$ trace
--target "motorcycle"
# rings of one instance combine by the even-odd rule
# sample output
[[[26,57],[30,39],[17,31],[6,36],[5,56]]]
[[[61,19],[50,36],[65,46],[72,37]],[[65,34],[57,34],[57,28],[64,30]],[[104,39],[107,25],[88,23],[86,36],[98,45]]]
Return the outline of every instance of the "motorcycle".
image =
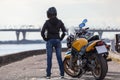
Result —
[[[67,40],[67,44],[68,48],[70,48],[66,53],[63,63],[64,65],[64,70],[68,75],[72,77],[76,77],[80,78],[81,76],[87,72],[92,72],[92,74],[95,78],[97,80],[103,80],[105,77],[108,71],[108,69],[107,58],[109,53],[108,52],[109,47],[108,47],[106,43],[101,40],[100,40],[98,35],[93,36],[92,37],[90,33],[88,37],[88,33],[90,32],[86,31],[90,28],[81,29],[83,28],[79,27],[81,28],[77,31],[75,31],[75,35],[72,35],[68,36]],[[86,24],[82,23],[81,23],[82,27]]]

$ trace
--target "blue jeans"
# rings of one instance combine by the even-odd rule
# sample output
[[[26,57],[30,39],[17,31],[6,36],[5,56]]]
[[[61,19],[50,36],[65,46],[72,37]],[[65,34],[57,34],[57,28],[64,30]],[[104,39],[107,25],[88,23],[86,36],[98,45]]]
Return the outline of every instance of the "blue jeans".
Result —
[[[51,39],[49,40],[48,40],[46,45],[47,51],[46,49],[47,55],[47,66],[46,73],[47,71],[47,76],[51,76],[52,60],[53,47],[54,48],[55,48],[57,60],[59,65],[60,75],[63,76],[64,76],[64,68],[61,54],[61,41],[58,39]]]

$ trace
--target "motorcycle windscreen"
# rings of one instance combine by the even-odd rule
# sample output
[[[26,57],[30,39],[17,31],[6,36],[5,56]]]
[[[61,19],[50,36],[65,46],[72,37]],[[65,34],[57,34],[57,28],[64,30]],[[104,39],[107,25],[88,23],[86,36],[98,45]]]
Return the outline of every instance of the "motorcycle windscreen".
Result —
[[[75,50],[80,51],[82,47],[88,44],[88,41],[84,38],[80,38],[76,40],[72,43],[72,48],[77,49]]]

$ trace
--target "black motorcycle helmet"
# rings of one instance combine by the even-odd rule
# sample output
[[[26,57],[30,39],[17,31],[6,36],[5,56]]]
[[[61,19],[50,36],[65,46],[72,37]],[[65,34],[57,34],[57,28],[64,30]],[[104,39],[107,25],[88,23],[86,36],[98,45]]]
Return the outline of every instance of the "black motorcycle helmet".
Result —
[[[47,11],[47,16],[48,18],[55,17],[57,16],[57,12],[55,7],[50,7]]]

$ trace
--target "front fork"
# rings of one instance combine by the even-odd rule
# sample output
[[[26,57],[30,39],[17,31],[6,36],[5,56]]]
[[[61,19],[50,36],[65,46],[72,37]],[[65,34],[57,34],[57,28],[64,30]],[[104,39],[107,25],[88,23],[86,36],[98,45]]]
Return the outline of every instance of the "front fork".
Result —
[[[81,56],[72,56],[71,54],[70,61],[70,68],[73,68],[75,66],[81,67],[82,65],[82,60]]]

